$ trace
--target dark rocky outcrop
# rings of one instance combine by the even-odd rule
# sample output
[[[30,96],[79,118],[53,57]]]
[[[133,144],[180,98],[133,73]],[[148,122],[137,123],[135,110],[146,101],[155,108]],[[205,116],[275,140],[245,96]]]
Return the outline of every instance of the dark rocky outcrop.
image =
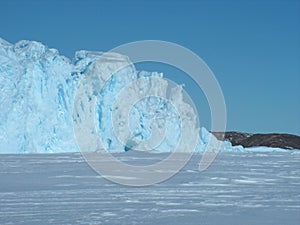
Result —
[[[249,147],[262,146],[278,148],[289,149],[300,149],[300,136],[289,134],[279,134],[275,133],[269,134],[253,134],[238,132],[224,132],[226,133],[218,132],[211,132],[218,138],[216,139],[223,140],[221,139],[227,140],[231,142],[233,146],[237,145],[241,145],[244,147]]]

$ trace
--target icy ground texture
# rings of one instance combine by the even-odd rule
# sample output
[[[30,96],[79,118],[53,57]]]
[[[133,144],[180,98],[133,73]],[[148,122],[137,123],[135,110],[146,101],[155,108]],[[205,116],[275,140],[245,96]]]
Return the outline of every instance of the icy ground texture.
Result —
[[[85,121],[87,115],[93,115],[95,121],[90,126],[86,126],[79,138],[91,145],[82,150],[95,150],[94,146],[103,147],[112,151],[124,151],[126,143],[128,148],[132,147],[140,141],[148,140],[148,144],[145,148],[154,148],[159,151],[172,151],[177,145],[181,134],[192,137],[192,131],[199,133],[198,143],[196,151],[203,151],[209,140],[214,137],[204,128],[199,129],[196,124],[196,117],[194,112],[184,115],[180,118],[188,122],[188,128],[186,132],[182,132],[176,109],[170,104],[161,98],[148,97],[136,103],[131,111],[129,120],[132,135],[128,136],[124,130],[128,123],[120,120],[115,127],[121,136],[121,142],[115,136],[111,114],[115,108],[114,101],[122,90],[127,85],[139,79],[144,83],[126,89],[127,96],[138,95],[148,92],[153,95],[165,96],[168,88],[166,83],[156,81],[150,78],[162,78],[162,73],[138,71],[129,62],[127,57],[112,53],[104,58],[100,52],[77,51],[73,60],[60,55],[56,49],[51,49],[38,42],[32,41],[21,41],[13,45],[0,38],[0,153],[59,152],[75,152],[79,150],[76,144],[73,131],[73,115],[75,115],[74,123],[76,128]],[[180,86],[171,88],[169,96],[183,108],[189,107],[182,99],[182,90]],[[222,151],[243,151],[242,147],[232,147],[229,142],[224,142]],[[78,86],[83,87],[79,94],[81,98],[73,109],[75,94]],[[165,138],[161,143],[156,140],[155,134],[165,132]],[[90,100],[98,99],[94,108],[87,104]],[[97,78],[96,82],[91,87],[90,82]],[[123,114],[120,108],[116,118]],[[120,102],[126,103],[126,98],[121,98]],[[117,72],[114,71],[122,66],[126,66]],[[182,148],[186,151],[191,151],[194,149]],[[86,138],[87,134],[91,139]]]
[[[300,154],[287,152],[283,153],[276,152],[271,154],[247,152],[242,154],[238,153],[220,153],[212,165],[201,174],[198,170],[198,165],[201,153],[194,155],[186,166],[172,178],[162,183],[146,187],[129,187],[110,182],[92,171],[79,153],[56,154],[4,155],[0,157],[0,225],[19,224],[29,225],[52,224],[102,224],[117,225],[121,224],[140,225],[164,224],[171,225],[299,225],[300,217]],[[118,153],[113,155],[129,164],[147,165],[162,160],[168,153],[154,154],[143,152],[131,151],[126,154]]]

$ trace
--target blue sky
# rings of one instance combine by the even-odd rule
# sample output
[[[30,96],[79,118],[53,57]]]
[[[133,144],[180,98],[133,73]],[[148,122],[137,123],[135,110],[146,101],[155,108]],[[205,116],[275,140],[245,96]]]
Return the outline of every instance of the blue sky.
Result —
[[[14,43],[22,39],[37,40],[51,47],[57,48],[64,55],[72,57],[75,51],[81,49],[107,51],[121,44],[134,41],[152,39],[169,41],[174,42],[188,48],[200,56],[208,65],[212,69],[222,88],[226,102],[228,115],[227,129],[250,132],[284,132],[300,134],[300,1],[289,0],[235,1],[132,1],[75,1],[48,1],[30,0],[26,1],[2,0],[0,4],[0,36],[10,42]],[[165,72],[167,77],[179,83],[185,82],[187,91],[193,96],[200,112],[200,120],[203,125],[209,128],[210,119],[208,106],[202,94],[175,69],[157,65],[157,70]]]

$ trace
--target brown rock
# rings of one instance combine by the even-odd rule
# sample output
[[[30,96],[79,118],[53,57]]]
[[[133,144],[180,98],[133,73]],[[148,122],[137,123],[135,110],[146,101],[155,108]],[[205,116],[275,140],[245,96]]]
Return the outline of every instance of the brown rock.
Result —
[[[241,145],[244,147],[249,147],[262,146],[278,148],[289,149],[299,149],[300,151],[300,136],[289,134],[275,134],[277,133],[269,134],[253,134],[238,132],[225,132],[225,134],[221,132],[212,132],[216,137],[217,139],[222,140],[222,139],[227,140],[231,142],[233,146],[237,145]]]

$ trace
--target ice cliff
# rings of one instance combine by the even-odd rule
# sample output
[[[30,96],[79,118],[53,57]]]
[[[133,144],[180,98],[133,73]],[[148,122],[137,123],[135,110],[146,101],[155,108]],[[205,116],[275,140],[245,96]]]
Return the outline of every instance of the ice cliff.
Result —
[[[83,120],[85,110],[91,110],[95,118],[94,127],[86,127],[85,132],[90,132],[108,151],[121,151],[128,150],[144,140],[148,140],[147,148],[153,148],[159,151],[171,151],[177,145],[180,134],[180,123],[174,107],[162,99],[153,97],[148,97],[136,103],[129,113],[129,123],[132,136],[128,137],[124,134],[123,140],[126,144],[122,143],[114,134],[116,128],[121,136],[127,121],[120,120],[113,124],[112,113],[115,106],[114,102],[125,86],[139,79],[144,84],[136,86],[131,86],[125,94],[127,100],[132,96],[152,90],[151,95],[158,94],[162,96],[166,95],[167,84],[163,82],[156,82],[152,78],[162,78],[163,74],[155,72],[136,71],[135,67],[131,64],[126,56],[111,53],[104,58],[102,52],[77,51],[75,57],[71,60],[59,54],[58,50],[49,48],[39,42],[31,41],[21,41],[15,44],[11,44],[0,38],[0,153],[28,153],[35,152],[42,153],[75,152],[79,150],[74,137],[73,125],[80,124]],[[100,91],[96,83],[88,92],[86,87],[81,94],[88,96],[92,95],[97,96],[96,109],[89,109],[79,104],[74,104],[75,95],[78,85],[84,85],[85,80],[91,80],[95,74],[100,74],[97,80],[103,87]],[[196,151],[203,151],[210,138],[215,138],[204,127],[198,130],[198,141]],[[171,88],[170,95],[173,100],[186,107],[181,95],[182,91],[180,86]],[[195,115],[186,115],[186,120],[191,128],[196,130]],[[224,142],[222,148],[226,151],[241,151],[241,147],[232,147],[229,142]],[[157,132],[164,132],[165,137],[159,144],[155,141]],[[107,77],[116,68],[124,64],[124,68],[116,72],[107,81]],[[120,100],[120,107],[127,102]],[[117,113],[115,118],[121,118]],[[122,109],[117,112],[122,114]]]

